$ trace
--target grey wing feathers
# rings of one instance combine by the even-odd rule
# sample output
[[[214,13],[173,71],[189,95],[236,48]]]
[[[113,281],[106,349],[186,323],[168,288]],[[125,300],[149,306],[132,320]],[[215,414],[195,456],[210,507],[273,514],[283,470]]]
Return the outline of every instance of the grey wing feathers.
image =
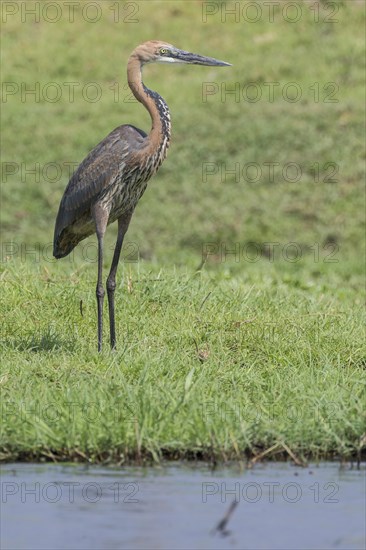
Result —
[[[93,149],[75,171],[68,184],[61,201],[55,228],[55,239],[65,227],[75,221],[76,217],[89,210],[92,204],[101,192],[114,182],[119,175],[121,164],[126,160],[131,149],[131,145],[135,148],[142,144],[146,134],[131,125],[125,125],[117,128],[113,131]]]

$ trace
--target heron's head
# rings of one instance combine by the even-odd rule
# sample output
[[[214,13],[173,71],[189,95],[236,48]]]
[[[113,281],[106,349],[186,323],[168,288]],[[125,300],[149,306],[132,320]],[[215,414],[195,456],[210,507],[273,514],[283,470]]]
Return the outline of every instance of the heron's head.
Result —
[[[217,59],[196,54],[181,50],[168,43],[160,41],[148,41],[137,47],[132,54],[138,57],[142,65],[149,63],[180,63],[210,66],[229,66],[232,64]]]

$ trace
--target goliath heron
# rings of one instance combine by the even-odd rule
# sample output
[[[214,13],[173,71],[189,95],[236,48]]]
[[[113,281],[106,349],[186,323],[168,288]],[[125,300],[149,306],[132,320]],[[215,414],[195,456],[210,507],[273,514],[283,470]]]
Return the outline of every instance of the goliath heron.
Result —
[[[98,272],[96,292],[98,313],[98,352],[102,349],[103,303],[105,293],[102,282],[103,248],[103,239],[107,226],[118,219],[118,234],[110,271],[106,282],[109,308],[110,330],[110,341],[112,349],[116,346],[115,328],[114,297],[116,285],[116,273],[123,241],[134,210],[145,190],[149,179],[155,174],[165,158],[170,139],[170,113],[167,105],[161,96],[147,88],[142,81],[141,69],[147,63],[181,63],[212,66],[226,66],[231,64],[222,61],[181,50],[167,43],[159,41],[148,41],[137,47],[128,59],[127,70],[128,84],[136,99],[144,105],[151,117],[152,127],[149,134],[131,125],[123,125],[116,128],[90,152],[73,174],[67,186],[61,201],[55,225],[53,254],[57,259],[67,256],[81,240],[96,232],[98,243]]]

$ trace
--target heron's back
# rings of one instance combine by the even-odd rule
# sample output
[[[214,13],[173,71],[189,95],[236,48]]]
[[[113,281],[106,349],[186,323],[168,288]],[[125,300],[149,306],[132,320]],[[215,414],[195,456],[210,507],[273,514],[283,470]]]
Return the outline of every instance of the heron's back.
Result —
[[[162,160],[157,167],[155,160],[144,153],[147,146],[147,137],[144,132],[130,125],[123,125],[114,130],[92,150],[75,171],[68,184],[61,201],[56,221],[54,236],[54,257],[59,258],[68,255],[79,242],[95,232],[95,227],[91,212],[91,207],[98,202],[109,212],[108,224],[113,222],[127,211],[134,208],[146,189],[147,181],[160,165]]]

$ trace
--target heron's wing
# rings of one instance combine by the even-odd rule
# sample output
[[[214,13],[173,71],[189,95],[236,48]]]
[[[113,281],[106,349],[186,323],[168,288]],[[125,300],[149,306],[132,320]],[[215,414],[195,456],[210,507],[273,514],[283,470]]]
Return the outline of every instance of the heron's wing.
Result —
[[[123,125],[114,130],[89,153],[73,174],[67,186],[61,201],[55,228],[55,235],[75,220],[77,216],[89,210],[91,206],[100,193],[114,183],[116,179],[123,176],[124,166],[130,153],[143,145],[145,133],[130,125]]]

